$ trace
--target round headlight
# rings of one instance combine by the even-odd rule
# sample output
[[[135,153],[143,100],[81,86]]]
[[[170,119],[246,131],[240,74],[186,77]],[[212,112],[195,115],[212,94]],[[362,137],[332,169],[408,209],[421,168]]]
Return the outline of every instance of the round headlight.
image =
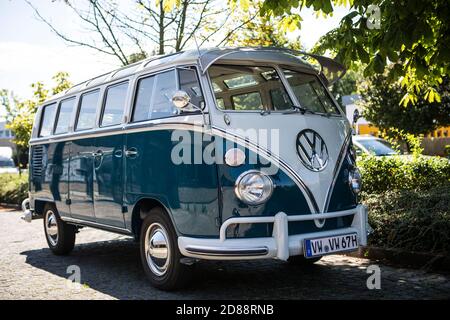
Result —
[[[235,184],[235,193],[238,198],[245,203],[251,205],[256,205],[261,204],[265,202],[269,199],[272,194],[273,190],[273,183],[270,177],[263,173],[259,171],[254,170],[250,170],[245,172],[238,177]]]
[[[362,185],[362,180],[361,175],[359,169],[355,167],[355,168],[349,171],[349,184],[354,193],[357,194],[361,191]]]

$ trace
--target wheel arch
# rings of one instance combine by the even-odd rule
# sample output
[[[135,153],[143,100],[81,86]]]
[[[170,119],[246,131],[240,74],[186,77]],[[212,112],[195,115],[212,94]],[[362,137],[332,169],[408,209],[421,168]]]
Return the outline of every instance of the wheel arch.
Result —
[[[43,216],[44,212],[44,207],[45,209],[46,204],[50,204],[54,206],[56,206],[55,205],[54,201],[39,199],[35,199],[34,202],[34,210],[35,214]]]
[[[169,218],[178,236],[179,234],[178,230],[173,218],[170,210],[167,206],[163,204],[163,202],[155,198],[149,197],[141,197],[136,203],[133,207],[131,221],[131,230],[135,238],[139,239],[142,223],[145,218],[150,212],[153,208],[158,207],[162,208],[165,212]]]

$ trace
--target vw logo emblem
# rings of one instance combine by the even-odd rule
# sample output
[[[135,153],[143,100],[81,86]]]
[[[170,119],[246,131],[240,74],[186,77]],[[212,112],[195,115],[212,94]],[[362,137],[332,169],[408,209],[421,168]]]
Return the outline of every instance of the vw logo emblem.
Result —
[[[306,129],[297,134],[296,145],[297,152],[301,160],[305,166],[309,169],[313,171],[320,171],[325,168],[328,162],[329,157],[327,147],[323,139],[318,133],[310,129]]]

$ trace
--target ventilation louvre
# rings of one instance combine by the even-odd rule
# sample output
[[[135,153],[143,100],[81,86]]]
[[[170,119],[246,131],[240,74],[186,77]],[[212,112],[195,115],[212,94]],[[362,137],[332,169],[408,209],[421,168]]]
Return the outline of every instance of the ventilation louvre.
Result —
[[[44,148],[42,145],[38,145],[33,147],[32,154],[32,175],[34,179],[39,179],[42,177],[42,173],[43,167],[42,169],[43,161],[43,154]]]

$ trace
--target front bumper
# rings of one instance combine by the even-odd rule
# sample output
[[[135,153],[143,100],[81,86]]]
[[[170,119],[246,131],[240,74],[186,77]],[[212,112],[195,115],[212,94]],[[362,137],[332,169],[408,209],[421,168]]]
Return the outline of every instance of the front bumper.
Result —
[[[242,260],[272,258],[283,260],[287,260],[290,256],[302,255],[304,251],[303,245],[305,239],[333,236],[357,232],[359,246],[363,246],[367,244],[367,208],[359,204],[356,208],[348,210],[318,214],[298,215],[287,215],[282,211],[273,216],[247,217],[239,217],[227,219],[220,227],[220,239],[210,239],[186,237],[178,237],[178,244],[180,251],[184,256],[188,257],[211,260]],[[318,220],[345,216],[354,215],[353,221],[351,227],[340,229],[294,235],[288,236],[288,222],[293,221],[299,221]],[[226,239],[226,230],[231,225],[240,223],[273,223],[273,232],[272,237],[233,239]]]

